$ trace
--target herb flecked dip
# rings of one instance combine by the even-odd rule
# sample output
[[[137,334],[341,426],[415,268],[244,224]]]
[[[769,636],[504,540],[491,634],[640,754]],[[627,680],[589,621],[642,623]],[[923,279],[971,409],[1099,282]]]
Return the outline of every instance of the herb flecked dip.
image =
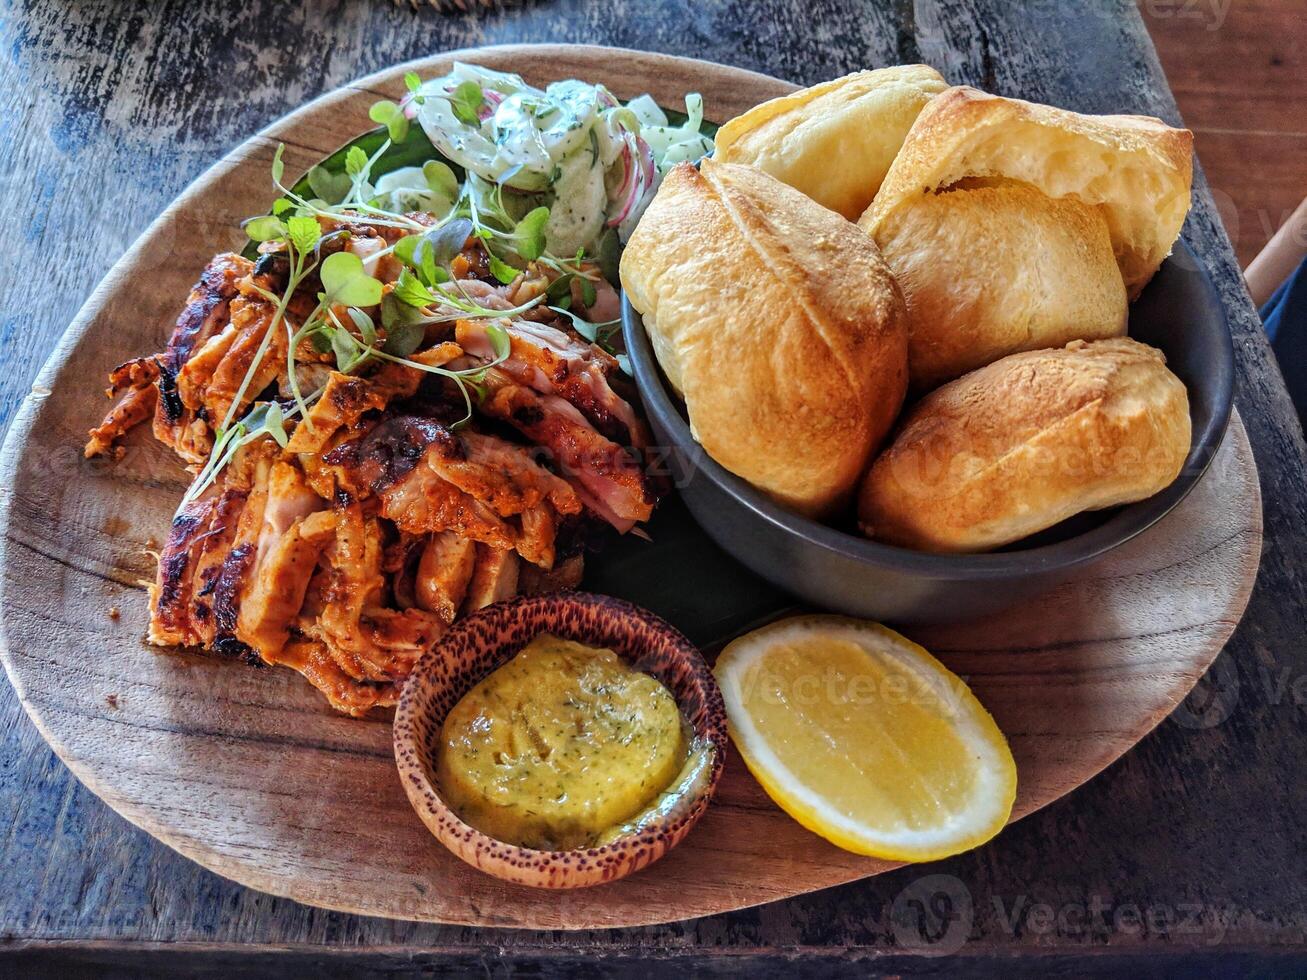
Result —
[[[670,692],[657,679],[630,668],[614,653],[542,633],[506,664],[477,684],[454,707],[443,724],[437,763],[437,781],[448,804],[466,823],[501,841],[535,849],[566,850],[599,845],[665,808],[678,789],[694,781],[703,753],[692,751],[690,732]]]

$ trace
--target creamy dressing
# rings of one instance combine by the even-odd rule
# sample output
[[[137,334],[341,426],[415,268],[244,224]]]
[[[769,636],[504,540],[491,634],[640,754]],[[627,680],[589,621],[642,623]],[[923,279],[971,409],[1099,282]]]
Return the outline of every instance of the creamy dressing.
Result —
[[[617,654],[544,633],[465,695],[445,719],[436,763],[437,781],[448,804],[465,822],[499,840],[535,849],[564,850],[595,845],[667,813],[682,793],[693,789],[706,770],[703,749],[691,750],[689,730],[670,692],[659,681],[628,666]]]

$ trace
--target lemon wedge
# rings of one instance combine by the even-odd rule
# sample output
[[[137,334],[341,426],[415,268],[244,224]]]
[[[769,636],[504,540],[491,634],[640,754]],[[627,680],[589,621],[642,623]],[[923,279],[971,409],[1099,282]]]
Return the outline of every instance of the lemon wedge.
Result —
[[[727,707],[729,733],[751,772],[774,801],[799,823],[845,850],[890,860],[929,861],[968,850],[991,838],[1006,824],[1016,795],[1016,767],[1002,732],[965,683],[919,646],[880,624],[837,616],[812,615],[782,620],[735,639],[722,652],[714,669]]]

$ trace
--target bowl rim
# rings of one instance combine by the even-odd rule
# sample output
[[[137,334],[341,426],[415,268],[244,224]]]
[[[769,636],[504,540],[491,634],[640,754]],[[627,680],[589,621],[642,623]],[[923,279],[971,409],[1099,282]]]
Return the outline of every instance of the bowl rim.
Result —
[[[485,841],[488,864],[476,864],[427,824],[429,831],[455,855],[483,872],[501,877],[493,867],[503,861],[496,852],[504,850],[541,865],[573,865],[581,857],[591,866],[598,865],[649,831],[636,829],[597,847],[553,851],[526,847],[500,840],[465,822],[447,802],[422,761],[427,753],[418,735],[418,691],[440,660],[445,643],[466,633],[473,633],[489,619],[511,624],[535,611],[571,605],[615,612],[614,622],[627,629],[639,622],[665,637],[673,645],[676,657],[689,660],[693,682],[702,687],[705,704],[705,729],[693,731],[693,737],[707,742],[713,751],[703,789],[690,799],[667,825],[687,833],[703,814],[716,791],[725,763],[728,747],[725,705],[711,669],[697,645],[659,615],[626,600],[587,591],[561,590],[555,592],[519,595],[486,606],[456,621],[444,635],[418,659],[405,683],[395,710],[392,738],[396,766],[411,804],[423,819],[430,801],[460,830],[463,841]],[[528,634],[516,648],[511,643],[504,657],[470,682],[474,685],[507,662],[536,636],[549,631],[563,636],[566,627],[546,626]],[[615,881],[656,861],[665,851],[633,863],[620,874],[600,880],[580,882],[579,887]],[[420,803],[410,782],[416,781],[425,792]],[[613,651],[629,663],[630,659],[620,650]],[[687,715],[677,697],[678,710]],[[672,687],[656,677],[674,694]],[[578,642],[589,642],[577,635]]]
[[[1216,410],[1202,429],[1193,431],[1190,449],[1179,476],[1167,487],[1147,499],[1123,506],[1099,526],[1063,540],[1020,550],[970,554],[939,554],[898,547],[853,535],[792,512],[713,460],[694,438],[675,400],[667,389],[639,311],[633,307],[624,289],[621,296],[623,337],[636,383],[650,418],[671,435],[672,447],[659,447],[685,453],[692,467],[768,526],[817,548],[864,564],[903,571],[923,579],[987,581],[1074,568],[1124,544],[1158,522],[1184,499],[1206,472],[1224,436],[1232,412],[1235,364],[1229,317],[1206,268],[1183,237],[1163,266],[1175,264],[1185,271],[1196,272],[1209,305],[1219,312],[1221,330],[1212,351]]]

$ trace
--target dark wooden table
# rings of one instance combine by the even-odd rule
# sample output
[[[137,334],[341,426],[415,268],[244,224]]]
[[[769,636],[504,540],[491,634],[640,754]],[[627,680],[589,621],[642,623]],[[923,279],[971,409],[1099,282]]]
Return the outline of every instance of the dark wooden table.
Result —
[[[1277,974],[1307,948],[1307,795],[1301,739],[1307,714],[1307,588],[1301,570],[1307,535],[1307,472],[1303,439],[1202,178],[1185,235],[1205,259],[1230,311],[1240,369],[1238,404],[1258,459],[1265,502],[1266,547],[1260,578],[1244,623],[1199,689],[1175,715],[1100,778],[971,854],[758,909],[657,928],[588,934],[501,932],[394,922],[320,911],[244,889],[201,869],[130,826],[79,785],[49,750],[6,685],[0,688],[0,972],[135,973],[144,969],[223,973],[239,968],[388,970],[420,965],[436,970],[586,975],[611,970],[645,974],[658,965],[709,974],[803,966],[835,972],[1071,974],[1112,971]],[[588,41],[697,56],[811,83],[857,68],[920,60],[937,65],[951,80],[1090,112],[1138,111],[1180,121],[1145,28],[1129,0],[876,0],[613,0],[592,4],[562,0],[480,18],[411,10],[388,2],[257,2],[29,0],[4,5],[0,168],[10,232],[0,283],[0,424],[6,424],[55,338],[115,258],[185,184],[253,131],[325,90],[388,64],[443,49],[508,41]]]

